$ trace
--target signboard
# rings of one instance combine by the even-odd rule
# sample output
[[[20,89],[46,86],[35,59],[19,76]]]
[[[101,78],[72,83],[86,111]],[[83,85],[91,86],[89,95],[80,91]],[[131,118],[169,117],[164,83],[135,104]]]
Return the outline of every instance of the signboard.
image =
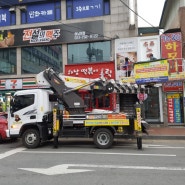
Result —
[[[171,33],[163,34],[161,36],[161,54],[162,58],[167,58],[171,59],[178,58],[182,58],[182,40],[181,33],[179,32],[175,33]]]
[[[162,58],[164,58],[173,59],[171,60],[169,60],[169,73],[182,72],[182,59],[181,61],[182,55],[182,40],[181,33],[179,32],[175,33],[173,33],[163,34],[161,36],[161,54]],[[176,60],[173,60],[174,58]]]
[[[5,30],[4,32],[4,36],[7,37],[6,40],[6,45],[0,45],[0,48],[6,47],[27,46],[33,46],[43,44],[41,43],[48,44],[54,44],[82,42],[88,42],[97,40],[104,39],[103,34],[103,21],[90,21],[92,22],[73,23],[75,24],[62,25],[64,24],[49,26],[42,26],[30,28],[20,29]]]
[[[11,17],[10,19],[11,15],[10,17],[11,12],[10,14],[9,9],[1,9],[0,7],[0,27],[3,26],[10,26],[11,25],[10,23]],[[3,33],[0,33],[0,42],[2,40],[1,35]]]
[[[114,62],[103,62],[101,63],[92,63],[80,64],[75,64],[65,65],[65,75],[68,76],[73,76],[85,78],[90,78],[92,79],[96,78],[100,78],[102,74],[105,78],[110,79],[115,79],[115,71]]]
[[[146,37],[139,37],[138,40],[138,61],[148,61],[150,60],[150,56],[152,53],[154,57],[158,59],[160,59],[161,58],[160,53],[160,37],[158,36],[148,36]]]
[[[48,0],[3,0],[1,1],[0,2],[0,6],[3,6],[1,7],[6,6],[17,5],[29,3],[33,3],[34,1],[34,3],[43,1],[43,2]]]
[[[55,3],[44,3],[46,4],[27,5],[27,12],[26,10],[27,18],[27,23],[45,22],[54,21],[55,19],[55,5],[56,7]]]
[[[167,100],[168,116],[168,122],[171,123],[180,123],[182,122],[181,117],[180,101],[180,95],[178,94],[171,94],[167,95]]]
[[[38,85],[36,83],[36,79],[34,78],[29,78],[19,79],[13,78],[15,79],[4,79],[0,80],[0,90],[6,90],[21,89],[25,89],[38,88]]]
[[[116,74],[116,79],[119,80],[122,78],[126,77],[126,73],[125,66],[126,66],[125,62],[125,58],[128,58],[130,62],[130,70],[133,70],[133,65],[136,61],[137,63],[137,38],[135,37],[131,38],[117,39],[115,41],[115,52]]]
[[[134,71],[136,83],[140,84],[144,83],[157,82],[164,82],[168,81],[168,64],[167,60],[159,60],[157,61],[144,62],[136,63],[134,66]]]
[[[102,16],[103,14],[103,1],[101,0],[85,0],[87,1],[81,0],[76,0],[74,1],[73,2],[73,10],[72,8],[73,14],[73,18],[84,18],[89,17]]]
[[[163,86],[162,87],[164,92],[181,91],[183,91],[183,82],[181,81],[171,81],[173,82],[170,81],[168,82],[163,83]]]

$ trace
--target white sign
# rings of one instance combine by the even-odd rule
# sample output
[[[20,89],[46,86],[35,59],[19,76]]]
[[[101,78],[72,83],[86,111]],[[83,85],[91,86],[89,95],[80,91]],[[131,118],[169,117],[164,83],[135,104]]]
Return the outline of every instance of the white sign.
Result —
[[[9,79],[7,80],[6,80],[5,84],[5,88],[8,89],[22,89],[22,79]]]

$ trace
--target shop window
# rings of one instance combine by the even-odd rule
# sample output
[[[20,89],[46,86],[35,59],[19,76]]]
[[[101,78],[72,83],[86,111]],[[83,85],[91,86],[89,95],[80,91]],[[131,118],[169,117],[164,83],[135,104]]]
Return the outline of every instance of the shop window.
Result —
[[[75,0],[67,0],[66,3],[66,8],[67,16],[66,14],[67,19],[74,19],[83,18],[92,17],[108,15],[110,14],[110,0]]]
[[[45,46],[29,47],[25,47],[21,49],[21,59],[22,65],[21,63],[22,69],[21,68],[22,74],[36,74],[40,72],[49,67],[51,67],[55,70],[59,72],[62,72],[62,46],[56,46],[58,45],[53,46]]]
[[[72,44],[68,44],[68,64],[86,63],[91,62],[95,62],[110,61],[110,53],[111,55],[110,49],[111,45],[110,41],[106,41],[104,42],[96,42],[88,43]]]
[[[16,49],[14,48],[10,48],[6,49],[1,49],[0,52],[0,75],[15,74],[16,74]]]

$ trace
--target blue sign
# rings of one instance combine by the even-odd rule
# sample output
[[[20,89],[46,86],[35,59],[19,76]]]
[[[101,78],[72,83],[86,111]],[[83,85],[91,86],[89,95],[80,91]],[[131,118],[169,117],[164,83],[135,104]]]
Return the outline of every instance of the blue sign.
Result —
[[[46,0],[1,0],[0,2],[0,6],[3,6],[1,7],[5,6],[9,6],[9,7],[13,5],[17,5],[29,3],[41,2],[42,1],[48,1]]]
[[[174,101],[174,119],[175,123],[181,123],[181,116],[180,103],[180,99],[179,98],[175,98]]]
[[[10,14],[9,9],[0,9],[0,26],[10,26]]]
[[[158,77],[144,78],[136,79],[136,83],[138,84],[151,83],[155,82],[162,83],[167,82],[168,81],[168,77],[166,76],[160,76],[162,77]]]
[[[55,19],[55,8],[54,10],[55,6],[54,7],[55,3],[48,3],[46,4],[29,5],[27,5],[27,23],[32,23],[43,22],[47,22],[54,21]]]
[[[89,17],[102,16],[103,14],[103,4],[102,0],[85,0],[87,1],[81,0],[77,0],[73,1],[73,18],[84,18]]]

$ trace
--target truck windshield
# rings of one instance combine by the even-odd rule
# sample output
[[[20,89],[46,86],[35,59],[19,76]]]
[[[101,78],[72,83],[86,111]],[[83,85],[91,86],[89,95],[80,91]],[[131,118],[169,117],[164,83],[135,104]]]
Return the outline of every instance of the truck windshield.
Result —
[[[33,104],[34,104],[34,94],[31,94],[27,95],[23,95],[15,96],[11,102],[11,112],[14,112],[29,106]]]

